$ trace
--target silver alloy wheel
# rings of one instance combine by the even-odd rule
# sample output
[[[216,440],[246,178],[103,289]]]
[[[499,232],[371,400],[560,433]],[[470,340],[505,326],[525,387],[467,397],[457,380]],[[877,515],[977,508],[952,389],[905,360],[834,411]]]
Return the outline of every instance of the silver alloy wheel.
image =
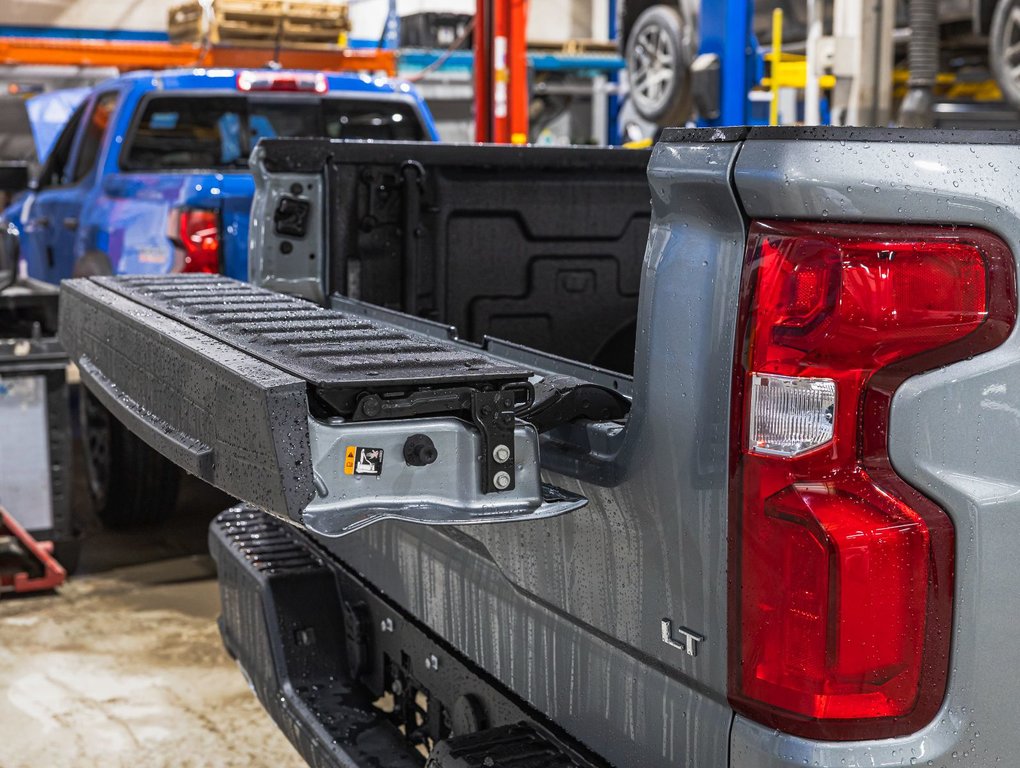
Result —
[[[1020,107],[1020,0],[1001,0],[996,6],[993,15],[989,43],[989,52],[991,68],[1005,98],[1016,107]]]
[[[1009,81],[1015,84],[1020,84],[1020,4],[1010,2],[1002,35],[1003,50],[1002,55],[1003,73],[1007,76]]]
[[[641,114],[655,114],[665,110],[673,94],[672,83],[678,75],[678,53],[668,31],[658,24],[649,24],[638,31],[638,35],[632,50],[628,69],[631,74],[630,89],[636,107]]]

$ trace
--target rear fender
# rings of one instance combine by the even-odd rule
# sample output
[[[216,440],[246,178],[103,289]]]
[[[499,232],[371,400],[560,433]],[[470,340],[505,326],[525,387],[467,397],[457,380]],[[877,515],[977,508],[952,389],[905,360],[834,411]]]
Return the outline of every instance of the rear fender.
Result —
[[[160,173],[122,173],[111,175],[104,179],[100,195],[87,219],[91,234],[83,250],[98,249],[108,254],[115,274],[163,274],[173,271],[175,266],[175,249],[168,237],[169,218],[174,209],[187,207],[223,210],[227,202],[237,199],[240,208],[245,208],[251,199],[253,183],[248,173],[204,173],[198,174]],[[223,222],[225,250],[229,245],[230,237],[236,234],[228,229],[232,222]],[[243,252],[244,235],[241,231],[239,241]],[[238,267],[229,272],[245,271]],[[228,263],[238,258],[227,258]]]

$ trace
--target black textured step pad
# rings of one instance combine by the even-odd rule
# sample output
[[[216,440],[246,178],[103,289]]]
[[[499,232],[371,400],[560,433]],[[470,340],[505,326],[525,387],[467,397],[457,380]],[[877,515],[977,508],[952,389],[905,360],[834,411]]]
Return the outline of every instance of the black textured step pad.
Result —
[[[528,380],[529,371],[494,359],[452,342],[448,342],[340,311],[322,308],[306,301],[215,275],[95,277],[95,283],[305,380],[319,388],[388,387],[409,385],[498,384]]]
[[[210,551],[217,564],[222,610],[219,627],[228,650],[236,656],[267,711],[312,768],[340,768],[377,766],[389,768],[421,768],[421,757],[380,711],[374,707],[367,691],[349,681],[342,653],[343,641],[340,601],[333,572],[295,528],[243,504],[219,514],[210,525]]]
[[[436,745],[425,768],[587,768],[587,763],[578,762],[545,738],[525,722],[512,725],[502,726],[448,739]]]

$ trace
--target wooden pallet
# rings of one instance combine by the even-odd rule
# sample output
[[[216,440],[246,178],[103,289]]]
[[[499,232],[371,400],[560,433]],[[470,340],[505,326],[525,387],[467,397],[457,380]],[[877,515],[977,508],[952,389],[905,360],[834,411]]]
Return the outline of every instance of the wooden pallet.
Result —
[[[201,4],[197,2],[193,2],[171,7],[168,11],[168,34],[171,42],[194,42],[202,39],[205,25],[205,12]]]
[[[214,44],[233,44],[299,47],[310,45],[344,45],[351,26],[346,3],[328,2],[310,2],[303,0],[214,0],[208,9],[198,2],[192,2],[172,7],[168,14],[168,33],[173,42],[208,42]]]
[[[537,40],[528,40],[527,45],[529,51],[548,53],[555,53],[572,55],[583,54],[618,55],[620,51],[618,44],[614,42],[579,38],[559,41]]]

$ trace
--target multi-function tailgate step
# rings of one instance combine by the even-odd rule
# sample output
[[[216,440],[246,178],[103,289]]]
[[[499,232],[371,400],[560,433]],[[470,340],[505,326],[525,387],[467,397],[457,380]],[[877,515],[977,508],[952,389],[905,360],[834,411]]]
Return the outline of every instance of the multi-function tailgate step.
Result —
[[[90,390],[133,431],[174,462],[238,498],[294,520],[325,536],[343,535],[372,521],[390,517],[433,523],[461,523],[542,517],[577,509],[585,500],[541,484],[536,428],[518,418],[533,402],[530,372],[464,343],[427,336],[385,321],[334,310],[214,275],[77,279],[63,283],[61,338]]]

